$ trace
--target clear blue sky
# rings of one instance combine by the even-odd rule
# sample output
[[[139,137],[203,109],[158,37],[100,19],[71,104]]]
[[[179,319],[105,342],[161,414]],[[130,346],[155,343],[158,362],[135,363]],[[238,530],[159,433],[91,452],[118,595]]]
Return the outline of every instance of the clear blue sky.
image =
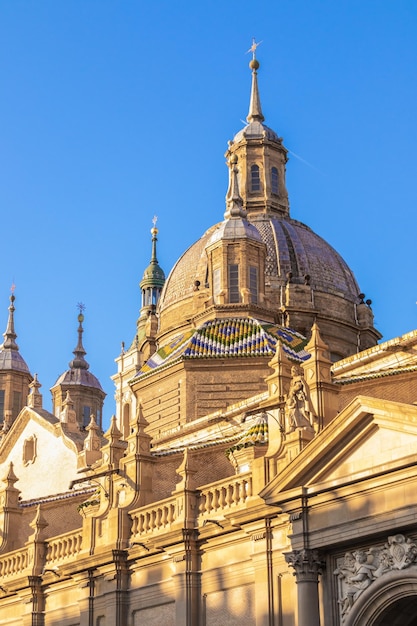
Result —
[[[413,0],[303,0],[249,1],[33,0],[0,0],[0,202],[1,212],[0,331],[6,327],[8,299],[12,282],[16,284],[16,327],[20,349],[32,372],[39,375],[46,408],[51,408],[49,389],[66,368],[76,343],[77,301],[86,304],[84,342],[92,371],[100,380],[108,395],[105,406],[106,424],[114,411],[113,386],[108,377],[115,372],[114,358],[120,353],[120,341],[131,342],[140,305],[139,281],[150,257],[150,230],[153,214],[158,215],[160,263],[167,273],[180,254],[212,224],[223,219],[227,174],[224,158],[227,142],[241,127],[247,113],[250,84],[247,50],[253,37],[263,41],[258,50],[260,91],[266,123],[282,136],[291,156],[287,172],[292,216],[308,224],[340,252],[354,271],[362,290],[373,302],[376,325],[387,340],[417,327],[416,245],[417,91],[417,3]]]

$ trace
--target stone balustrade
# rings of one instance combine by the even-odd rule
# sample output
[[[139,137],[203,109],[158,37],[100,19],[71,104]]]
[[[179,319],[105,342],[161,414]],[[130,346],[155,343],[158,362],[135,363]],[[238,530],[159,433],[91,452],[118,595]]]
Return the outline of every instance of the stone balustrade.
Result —
[[[199,514],[203,517],[228,511],[229,509],[243,505],[252,494],[252,479],[250,474],[246,474],[219,481],[216,483],[211,483],[208,487],[201,489],[199,503]]]
[[[132,522],[132,541],[144,535],[169,528],[172,523],[176,518],[176,497],[174,496],[143,507],[135,511],[131,512]]]
[[[82,542],[82,531],[80,529],[74,532],[66,533],[53,538],[52,540],[48,541],[48,545],[46,557],[46,563],[49,565],[54,564],[54,565],[62,561],[74,558],[80,553]]]
[[[250,473],[221,480],[197,491],[198,507],[196,526],[201,526],[209,516],[222,515],[243,505],[252,494],[252,481]],[[131,543],[153,534],[170,530],[173,523],[179,520],[180,500],[183,496],[176,493],[170,497],[140,508],[130,512],[132,520]],[[78,559],[82,549],[82,528],[77,530],[54,537],[46,542],[45,567],[57,566],[69,561]],[[25,548],[8,553],[0,557],[0,580],[21,575],[30,567],[29,548]]]
[[[0,577],[1,579],[22,574],[29,566],[29,552],[28,548],[23,548],[23,549],[12,551],[0,557]]]

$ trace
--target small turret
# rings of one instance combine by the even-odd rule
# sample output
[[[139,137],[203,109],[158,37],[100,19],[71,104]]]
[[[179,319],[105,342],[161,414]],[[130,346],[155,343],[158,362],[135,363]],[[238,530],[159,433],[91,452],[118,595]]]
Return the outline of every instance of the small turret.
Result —
[[[78,327],[78,342],[73,352],[74,357],[69,364],[70,369],[65,372],[60,376],[51,390],[53,402],[53,411],[56,417],[60,418],[62,412],[66,406],[67,393],[70,392],[71,401],[76,415],[76,421],[80,427],[86,427],[90,422],[91,414],[95,415],[99,426],[101,429],[102,417],[102,411],[105,394],[98,379],[89,370],[89,365],[85,358],[86,352],[83,345],[82,336],[84,331],[83,326],[84,317],[83,312],[85,308],[83,304],[79,304]]]
[[[158,230],[156,226],[157,219],[155,215],[153,219],[153,228],[151,229],[152,241],[152,252],[149,266],[145,270],[140,285],[142,297],[140,315],[137,324],[137,331],[135,339],[136,344],[140,349],[146,342],[146,353],[153,354],[155,347],[155,338],[158,327],[156,313],[157,306],[165,281],[165,276],[164,272],[158,263],[156,249]]]
[[[17,337],[14,326],[15,297],[13,292],[10,298],[8,321],[3,343],[0,347],[0,427],[2,427],[3,432],[7,432],[14,420],[25,405],[29,392],[29,385],[33,378],[26,363],[20,354],[18,346],[16,342]]]

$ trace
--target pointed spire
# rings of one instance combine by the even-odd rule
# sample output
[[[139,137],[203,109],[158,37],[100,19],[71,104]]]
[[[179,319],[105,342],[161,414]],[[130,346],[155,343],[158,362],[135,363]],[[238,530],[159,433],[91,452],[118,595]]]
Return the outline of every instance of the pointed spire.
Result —
[[[42,386],[39,381],[36,373],[35,372],[33,381],[29,385],[28,406],[32,408],[42,408],[42,394],[38,391]]]
[[[224,215],[225,219],[236,217],[246,217],[246,212],[243,207],[243,201],[239,191],[238,173],[239,171],[237,166],[238,158],[236,154],[233,154],[230,159],[229,164],[229,188],[226,197],[226,211]]]
[[[150,263],[143,275],[140,285],[142,289],[152,287],[158,288],[161,290],[165,281],[165,275],[162,269],[158,264],[156,248],[158,229],[156,226],[157,218],[155,215],[153,219],[153,227],[150,232],[152,236],[152,250]]]
[[[158,230],[156,227],[157,220],[157,216],[155,215],[152,221],[153,221],[153,228],[151,229],[152,239],[152,252],[150,264],[157,264],[156,246]]]
[[[14,329],[14,313],[15,309],[14,305],[15,297],[13,292],[10,298],[10,304],[8,308],[9,312],[7,327],[5,333],[3,333],[5,340],[1,347],[4,349],[18,350],[18,346],[15,341],[17,336]]]
[[[252,53],[253,57],[248,66],[252,69],[252,83],[249,110],[247,120],[250,123],[255,121],[262,122],[265,120],[262,111],[257,79],[257,71],[260,65],[258,60],[256,58],[256,49],[260,44],[262,42],[256,43],[254,38],[250,50]]]
[[[70,368],[75,369],[88,369],[89,365],[85,358],[86,352],[83,346],[82,340],[83,328],[82,324],[84,320],[84,316],[82,312],[86,309],[84,304],[80,303],[76,306],[78,306],[80,312],[78,316],[78,320],[79,324],[78,329],[78,342],[76,347],[73,352],[75,358],[71,360],[69,364]]]

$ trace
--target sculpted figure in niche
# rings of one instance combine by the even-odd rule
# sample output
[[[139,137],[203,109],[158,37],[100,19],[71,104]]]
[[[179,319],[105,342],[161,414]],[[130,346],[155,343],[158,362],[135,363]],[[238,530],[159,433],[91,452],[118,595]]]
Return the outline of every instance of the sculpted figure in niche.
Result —
[[[311,402],[309,390],[303,375],[301,368],[297,366],[292,366],[292,378],[285,407],[286,432],[289,433],[297,429],[303,429],[314,430],[313,426],[315,417]]]

